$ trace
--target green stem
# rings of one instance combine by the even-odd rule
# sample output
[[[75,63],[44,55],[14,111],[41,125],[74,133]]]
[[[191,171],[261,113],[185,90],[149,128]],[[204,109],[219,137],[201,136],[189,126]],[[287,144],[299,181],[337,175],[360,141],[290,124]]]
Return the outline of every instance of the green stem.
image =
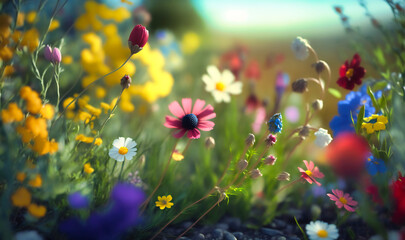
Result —
[[[115,160],[112,170],[110,175],[113,176],[113,174],[117,164],[117,161]]]
[[[122,163],[119,175],[118,180],[119,182],[121,179],[123,170],[125,161],[125,159]]]

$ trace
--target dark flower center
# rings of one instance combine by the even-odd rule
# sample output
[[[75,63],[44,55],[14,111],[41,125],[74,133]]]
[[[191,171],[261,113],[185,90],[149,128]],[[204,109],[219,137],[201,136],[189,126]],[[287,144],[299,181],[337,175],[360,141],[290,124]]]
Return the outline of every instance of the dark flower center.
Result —
[[[193,114],[186,114],[182,119],[182,126],[183,128],[188,130],[195,129],[197,127],[198,123],[198,118]]]

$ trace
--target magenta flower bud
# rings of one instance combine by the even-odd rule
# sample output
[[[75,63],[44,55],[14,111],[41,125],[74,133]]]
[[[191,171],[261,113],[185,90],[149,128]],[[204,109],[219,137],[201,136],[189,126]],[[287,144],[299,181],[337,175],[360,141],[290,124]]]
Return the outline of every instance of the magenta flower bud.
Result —
[[[274,165],[276,161],[276,158],[272,155],[270,155],[264,159],[264,164],[269,165]]]
[[[265,142],[268,146],[271,146],[275,144],[277,140],[275,135],[270,134],[266,137]]]
[[[251,171],[250,174],[252,179],[257,179],[255,178],[261,177],[263,176],[259,169],[255,169]]]
[[[128,41],[128,45],[131,51],[131,54],[135,54],[142,50],[146,43],[147,43],[149,36],[149,31],[143,26],[139,24],[135,26],[130,34]]]
[[[52,61],[52,50],[50,46],[49,45],[45,45],[47,46],[44,48],[44,55],[46,60],[51,61]]]
[[[55,63],[60,63],[62,59],[62,57],[61,53],[59,49],[55,47],[54,49],[53,47],[52,56],[52,62]]]
[[[121,81],[121,85],[123,89],[129,88],[132,82],[132,80],[130,76],[128,75],[124,75],[124,77],[122,77]]]

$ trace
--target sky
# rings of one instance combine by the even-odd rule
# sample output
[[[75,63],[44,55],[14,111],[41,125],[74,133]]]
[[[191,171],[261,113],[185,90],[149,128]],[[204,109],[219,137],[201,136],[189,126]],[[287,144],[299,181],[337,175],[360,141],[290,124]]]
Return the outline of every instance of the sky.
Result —
[[[343,28],[340,19],[333,8],[335,6],[341,6],[344,12],[349,18],[352,25],[359,26],[370,26],[370,21],[365,15],[365,11],[356,0],[191,0],[194,6],[210,28],[215,31],[226,33],[233,35],[250,35],[253,37],[261,36],[263,37],[279,35],[309,35],[316,34],[320,35],[325,34],[342,34]],[[381,0],[364,0],[373,16],[381,22],[387,21],[392,18],[392,13],[385,1]]]

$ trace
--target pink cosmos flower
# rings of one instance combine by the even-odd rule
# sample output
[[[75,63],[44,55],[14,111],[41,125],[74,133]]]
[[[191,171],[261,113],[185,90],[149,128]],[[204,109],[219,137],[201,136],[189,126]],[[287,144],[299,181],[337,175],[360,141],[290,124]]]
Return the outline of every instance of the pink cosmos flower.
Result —
[[[333,194],[327,194],[327,196],[329,196],[332,201],[334,201],[338,208],[340,208],[344,207],[347,211],[352,212],[356,211],[355,210],[353,207],[357,205],[358,203],[352,199],[352,198],[349,194],[337,189],[334,190],[332,189]]]
[[[319,186],[321,186],[322,185],[318,182],[317,182],[315,178],[323,178],[324,176],[324,174],[323,173],[319,171],[318,167],[315,167],[313,162],[311,160],[308,164],[308,161],[304,160],[303,161],[305,164],[307,169],[306,171],[299,167],[298,166],[298,170],[302,173],[302,176],[301,177],[305,179],[308,183],[312,184],[312,182],[314,182]]]
[[[208,131],[212,130],[215,124],[211,121],[206,121],[216,117],[216,115],[213,111],[214,109],[211,105],[207,105],[204,109],[205,101],[203,100],[197,99],[193,108],[192,107],[192,100],[189,98],[183,98],[182,103],[183,109],[177,101],[172,102],[168,107],[170,111],[175,117],[170,116],[166,116],[166,122],[163,124],[168,128],[175,128],[180,130],[172,134],[176,138],[181,138],[187,131],[187,137],[190,139],[196,139],[200,138],[200,130],[204,131]]]

